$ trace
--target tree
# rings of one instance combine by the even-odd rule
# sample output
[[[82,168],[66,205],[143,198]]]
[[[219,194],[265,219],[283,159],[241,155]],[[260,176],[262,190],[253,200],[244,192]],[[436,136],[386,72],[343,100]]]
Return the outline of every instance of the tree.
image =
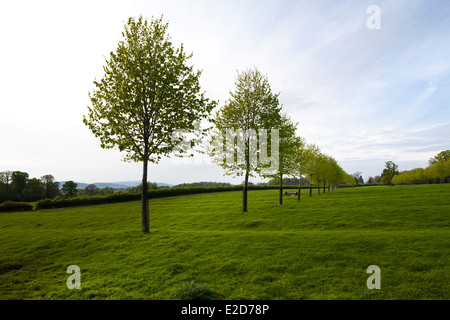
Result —
[[[385,169],[383,169],[382,175],[381,184],[388,185],[392,185],[392,183],[391,181],[394,176],[398,174],[399,174],[398,167],[395,163],[391,161],[387,161],[386,163],[385,161]]]
[[[105,187],[101,189],[100,189],[98,193],[103,196],[114,194],[114,189],[108,186]]]
[[[302,179],[307,180],[302,177],[308,175],[308,169],[312,164],[314,157],[314,151],[316,146],[311,144],[307,144],[304,138],[299,137],[299,142],[295,156],[294,171],[299,178],[298,181],[298,190],[297,201],[300,201],[301,197],[301,189]]]
[[[360,178],[362,178],[361,174],[362,173],[358,171],[352,174],[352,175],[355,181],[355,184],[359,184],[360,182]]]
[[[98,190],[100,190],[97,186],[93,184],[89,184],[89,185],[85,187],[85,191],[89,196],[93,196]]]
[[[200,93],[200,71],[195,72],[187,63],[192,56],[185,53],[182,45],[179,49],[174,48],[167,33],[168,24],[163,23],[162,18],[148,21],[141,16],[137,18],[129,18],[122,34],[124,39],[120,41],[115,52],[111,52],[104,68],[105,74],[100,82],[94,81],[96,89],[89,95],[93,106],[89,108],[89,115],[82,120],[101,142],[101,147],[107,149],[116,148],[125,153],[124,161],[143,162],[141,209],[142,233],[149,233],[149,217],[147,187],[148,162],[158,163],[162,156],[167,156],[172,153],[177,145],[186,141],[186,137],[174,137],[177,132],[194,132],[196,122],[208,116],[216,104],[204,97],[204,93]],[[179,154],[186,154],[186,150],[180,147]]]
[[[133,186],[130,190],[130,192],[135,193],[141,193],[142,191],[142,184],[139,185],[134,187]],[[151,190],[158,189],[157,183],[155,182],[148,182],[147,185],[147,190]]]
[[[437,162],[450,160],[450,150],[447,150],[439,152],[435,157],[429,159],[429,165],[433,165],[437,163]]]
[[[279,138],[278,142],[279,148],[279,156],[277,169],[269,174],[261,174],[265,177],[279,178],[279,205],[283,204],[283,175],[292,175],[296,173],[296,154],[301,146],[302,140],[296,136],[296,128],[298,124],[292,122],[288,116],[285,114],[282,116],[279,128]]]
[[[62,192],[66,195],[64,196],[71,198],[76,196],[78,191],[78,184],[73,181],[67,181],[63,184],[62,188]]]
[[[442,151],[435,156],[433,158],[429,159],[429,165],[433,168],[431,169],[440,180],[440,183],[442,183],[444,177],[450,174],[447,169],[448,165],[450,161],[450,150],[444,150],[446,151]]]
[[[247,212],[247,189],[249,176],[254,177],[256,173],[261,173],[262,166],[261,161],[261,148],[257,151],[258,136],[261,144],[266,137],[261,130],[266,130],[267,137],[271,137],[271,129],[279,128],[281,117],[281,109],[278,98],[279,94],[272,93],[268,78],[256,69],[239,72],[235,82],[236,88],[234,92],[230,92],[230,97],[223,107],[217,111],[214,121],[216,131],[213,136],[212,142],[214,146],[210,151],[213,161],[222,167],[227,175],[244,176],[242,204],[242,212]],[[220,143],[226,135],[226,144]],[[259,152],[259,159],[256,157]],[[275,156],[271,154],[272,159]]]
[[[325,180],[326,168],[325,168],[327,160],[327,156],[323,153],[319,152],[315,158],[315,160],[313,164],[313,171],[312,169],[310,176],[311,174],[312,181],[316,182],[317,184],[318,195],[320,195],[320,183]]]
[[[15,194],[16,194],[19,201],[22,199],[22,196],[25,188],[28,181],[29,176],[28,173],[24,172],[17,171],[13,171],[11,175],[11,188]]]
[[[333,188],[334,189],[337,184],[340,184],[343,180],[344,175],[344,171],[333,157],[329,156],[328,159],[328,166],[327,164],[328,170],[326,180],[328,183],[328,189],[330,192],[330,184]]]
[[[52,175],[48,174],[41,177],[41,180],[44,186],[45,192],[45,197],[49,199],[52,199],[58,196],[60,192],[59,186],[59,182],[54,181],[54,177]]]
[[[37,201],[42,199],[45,198],[45,189],[44,185],[40,179],[35,178],[28,180],[28,181],[24,190],[24,194],[28,199],[30,201]]]
[[[11,180],[12,172],[10,171],[3,171],[5,172],[0,172],[0,183],[3,184],[4,188],[4,197],[7,198],[8,198],[9,194],[9,188]]]
[[[308,161],[306,162],[304,171],[307,175],[309,180],[309,196],[312,197],[312,183],[318,173],[319,169],[319,165],[321,154],[319,147],[313,144],[308,145],[309,150]]]

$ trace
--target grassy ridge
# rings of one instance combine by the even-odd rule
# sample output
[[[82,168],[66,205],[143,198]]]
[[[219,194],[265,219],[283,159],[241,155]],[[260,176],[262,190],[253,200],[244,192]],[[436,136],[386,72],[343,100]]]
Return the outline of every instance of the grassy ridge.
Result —
[[[344,189],[311,198],[307,196],[308,190],[303,190],[301,203],[293,197],[285,197],[283,206],[277,205],[277,190],[249,191],[249,213],[240,212],[241,192],[193,195],[150,200],[150,235],[140,234],[140,203],[135,202],[31,212],[0,214],[0,298],[45,299],[174,299],[186,296],[186,287],[202,284],[212,290],[215,299],[449,299],[450,197],[450,185],[427,185]],[[373,264],[381,267],[381,290],[370,290],[366,288],[367,267]],[[73,264],[81,268],[82,290],[67,290],[67,267]]]

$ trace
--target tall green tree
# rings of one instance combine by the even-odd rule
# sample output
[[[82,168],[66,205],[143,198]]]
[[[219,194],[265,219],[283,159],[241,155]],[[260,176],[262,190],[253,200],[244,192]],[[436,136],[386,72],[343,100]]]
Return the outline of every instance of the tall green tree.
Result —
[[[392,179],[395,175],[399,174],[398,167],[393,161],[388,161],[386,162],[385,163],[385,168],[383,169],[382,176],[381,184],[388,185],[392,185]]]
[[[94,184],[90,184],[86,186],[84,190],[86,194],[90,196],[94,196],[95,193],[99,190],[101,190]]]
[[[279,128],[281,117],[281,108],[278,98],[279,94],[273,93],[267,77],[255,68],[238,73],[235,83],[235,91],[230,93],[230,98],[217,112],[214,119],[215,131],[213,138],[214,143],[225,140],[224,144],[218,143],[210,152],[214,162],[221,166],[227,175],[244,176],[242,204],[242,211],[247,213],[247,199],[248,179],[258,173],[262,167],[261,158],[261,148],[257,148],[258,143],[265,139],[261,134],[261,130],[266,130],[268,140],[270,136],[271,129]]]
[[[299,136],[299,144],[297,145],[297,149],[295,153],[294,160],[294,166],[293,171],[294,175],[298,176],[298,190],[297,201],[301,201],[301,185],[303,176],[307,176],[308,172],[313,160],[314,156],[314,151],[316,146],[312,144],[307,144],[305,139]]]
[[[28,182],[29,174],[25,172],[17,171],[13,171],[11,175],[11,188],[17,197],[18,201],[22,200],[23,193],[25,189],[27,182]]]
[[[283,176],[289,175],[291,176],[295,174],[296,166],[296,154],[302,144],[302,140],[296,135],[296,131],[298,123],[293,123],[289,117],[283,113],[279,127],[279,137],[278,144],[279,152],[278,165],[272,174],[262,174],[263,177],[275,178],[279,179],[279,205],[283,204]]]
[[[450,173],[447,168],[448,168],[448,163],[450,163],[450,150],[444,150],[446,151],[442,151],[435,156],[429,160],[429,164],[432,168],[431,170],[440,180],[441,184],[443,180],[446,176],[450,175]]]
[[[2,171],[4,172],[0,172],[0,203],[9,199],[9,188],[11,184],[11,176],[12,172],[10,171]]]
[[[9,195],[9,189],[11,182],[12,177],[11,179],[12,172],[10,171],[3,171],[5,172],[0,172],[0,183],[2,186],[4,190],[0,190],[3,194],[4,199],[8,199]],[[1,198],[0,201],[1,203]]]
[[[314,179],[317,184],[318,194],[319,195],[320,195],[321,183],[323,182],[325,183],[328,167],[327,169],[328,160],[327,155],[323,154],[324,153],[319,153],[316,159],[314,166]]]
[[[62,191],[66,197],[67,197],[71,198],[76,196],[78,191],[78,184],[73,181],[66,181],[63,185],[62,187]]]
[[[183,47],[175,49],[167,33],[168,24],[163,22],[162,18],[149,21],[141,16],[137,18],[129,18],[122,34],[124,39],[119,42],[117,49],[106,59],[103,79],[94,82],[96,88],[89,95],[93,106],[88,108],[90,113],[83,118],[84,122],[101,142],[101,147],[107,149],[116,148],[125,153],[124,161],[143,162],[141,201],[141,210],[142,232],[149,233],[149,215],[147,190],[148,162],[158,163],[162,156],[167,156],[173,152],[178,145],[187,139],[187,135],[176,138],[174,134],[180,130],[195,132],[195,124],[199,119],[207,118],[216,103],[208,100],[201,91],[199,80],[201,73],[187,63],[193,54],[186,54]],[[180,154],[187,153],[185,149],[179,148]]]
[[[304,157],[303,164],[300,164],[302,174],[306,175],[309,182],[309,196],[312,197],[312,183],[318,173],[318,166],[319,158],[321,154],[320,150],[318,146],[314,144],[308,144],[306,148]]]
[[[43,183],[40,179],[34,178],[33,178],[29,180],[28,181],[24,190],[24,195],[27,199],[29,201],[37,201],[45,198],[45,187]]]
[[[49,199],[52,199],[58,196],[60,192],[59,184],[60,183],[55,181],[54,177],[52,175],[48,174],[41,177],[41,180],[44,186],[45,192],[45,197]]]

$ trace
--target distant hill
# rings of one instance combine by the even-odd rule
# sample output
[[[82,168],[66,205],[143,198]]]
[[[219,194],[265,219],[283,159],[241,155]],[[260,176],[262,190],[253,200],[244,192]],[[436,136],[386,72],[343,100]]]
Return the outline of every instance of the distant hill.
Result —
[[[101,189],[105,187],[108,187],[116,189],[124,189],[131,188],[137,186],[141,184],[141,181],[126,181],[122,182],[100,182],[92,183]],[[78,186],[78,188],[83,189],[91,183],[75,182]],[[157,182],[158,187],[173,187],[173,185],[171,184]],[[62,187],[62,185],[67,181],[61,181],[60,183],[60,187]]]
[[[206,187],[223,186],[231,186],[231,184],[230,183],[220,182],[209,182],[201,181],[203,182],[185,183],[174,186],[177,187]]]

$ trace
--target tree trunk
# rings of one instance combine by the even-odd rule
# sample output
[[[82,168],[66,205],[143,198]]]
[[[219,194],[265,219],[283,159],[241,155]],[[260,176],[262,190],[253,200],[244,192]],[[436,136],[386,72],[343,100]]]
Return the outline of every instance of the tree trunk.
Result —
[[[247,212],[247,195],[248,177],[248,170],[246,170],[244,183],[243,190],[243,199],[242,208],[242,212]]]
[[[283,203],[283,193],[282,178],[282,176],[284,175],[280,174],[280,178],[279,193],[279,204],[282,205]]]
[[[318,181],[317,187],[318,191],[318,195],[320,195],[320,181]]]
[[[328,192],[330,192],[330,184],[328,184]]]
[[[324,180],[323,188],[323,192],[325,195],[326,191],[326,183]]]
[[[311,183],[312,181],[310,176],[309,187],[309,196],[312,197],[312,185]]]
[[[141,212],[142,228],[142,232],[145,233],[149,233],[149,218],[148,197],[148,193],[147,195],[148,187],[147,181],[148,163],[148,157],[144,157],[143,172],[142,182],[141,199]]]
[[[301,175],[299,178],[298,193],[297,200],[300,201],[301,197]]]

